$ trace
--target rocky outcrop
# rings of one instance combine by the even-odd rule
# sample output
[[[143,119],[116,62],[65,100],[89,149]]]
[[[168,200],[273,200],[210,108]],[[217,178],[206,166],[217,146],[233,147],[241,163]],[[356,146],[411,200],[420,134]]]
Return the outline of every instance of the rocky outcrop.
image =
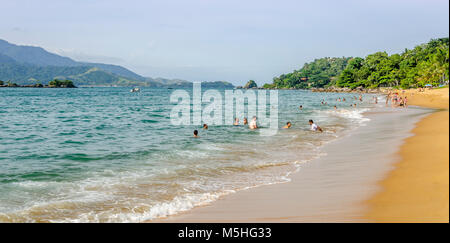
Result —
[[[255,81],[251,80],[250,81],[249,80],[243,88],[246,89],[254,89],[258,88],[258,87]]]

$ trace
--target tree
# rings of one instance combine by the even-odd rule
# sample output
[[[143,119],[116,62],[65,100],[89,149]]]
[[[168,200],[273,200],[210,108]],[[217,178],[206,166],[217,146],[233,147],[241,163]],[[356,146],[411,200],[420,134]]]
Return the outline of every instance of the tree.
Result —
[[[55,79],[55,80],[49,82],[49,87],[58,88],[73,88],[77,87],[73,84],[73,82],[69,80],[59,80]]]

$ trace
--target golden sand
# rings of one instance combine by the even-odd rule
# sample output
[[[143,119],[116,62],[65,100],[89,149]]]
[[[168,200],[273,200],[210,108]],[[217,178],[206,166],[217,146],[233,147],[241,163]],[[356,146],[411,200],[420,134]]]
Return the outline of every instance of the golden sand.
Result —
[[[444,109],[428,116],[419,122],[413,130],[414,137],[407,138],[399,153],[401,159],[394,169],[381,184],[383,190],[368,201],[370,209],[366,216],[369,221],[382,222],[449,222],[449,96],[449,88],[429,90],[422,92],[414,90],[399,92],[401,96],[408,96],[409,104],[432,108]]]

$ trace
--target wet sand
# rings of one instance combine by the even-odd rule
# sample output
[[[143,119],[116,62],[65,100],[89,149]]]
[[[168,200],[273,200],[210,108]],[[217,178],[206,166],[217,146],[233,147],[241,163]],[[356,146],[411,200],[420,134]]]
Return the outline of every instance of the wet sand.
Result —
[[[411,90],[406,92],[411,105],[442,109],[428,116],[419,122],[413,130],[414,136],[407,139],[399,152],[400,159],[395,168],[381,183],[382,190],[367,202],[369,210],[366,216],[368,220],[379,222],[449,222],[449,113],[448,109],[449,103],[449,89],[428,90],[421,92]]]
[[[431,112],[427,109],[410,108],[402,110],[382,109],[367,115],[371,121],[342,137],[324,146],[322,150],[326,155],[301,165],[300,171],[291,175],[291,181],[287,183],[263,186],[228,195],[209,205],[199,207],[187,212],[166,218],[155,220],[150,222],[366,222],[370,220],[364,216],[369,208],[365,201],[380,191],[379,181],[391,170],[394,163],[398,158],[396,154],[404,139],[411,135],[410,131],[416,122]]]

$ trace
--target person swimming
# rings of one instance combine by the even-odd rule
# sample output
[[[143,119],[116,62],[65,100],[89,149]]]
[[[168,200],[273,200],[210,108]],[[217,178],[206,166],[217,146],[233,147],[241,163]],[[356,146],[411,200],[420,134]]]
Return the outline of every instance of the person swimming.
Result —
[[[206,124],[207,123],[203,124],[203,129],[206,130],[208,129],[208,125]]]
[[[193,135],[194,133],[194,138],[198,138],[199,137],[198,134],[198,130],[194,130]]]
[[[291,126],[291,122],[287,122],[285,126],[283,128],[285,129],[289,129]]]
[[[243,125],[247,125],[248,123],[248,122],[247,118],[244,118],[243,121]]]
[[[300,104],[299,109],[302,110],[303,108],[302,104],[301,106]]]
[[[234,126],[238,126],[239,124],[239,119],[237,118],[235,118],[235,120],[233,124]]]
[[[253,130],[253,129],[257,129],[258,128],[257,123],[257,118],[255,115],[249,124],[249,128]]]
[[[313,120],[309,120],[309,123],[311,127],[310,128],[311,131],[318,131],[323,132],[322,128],[315,124]]]

